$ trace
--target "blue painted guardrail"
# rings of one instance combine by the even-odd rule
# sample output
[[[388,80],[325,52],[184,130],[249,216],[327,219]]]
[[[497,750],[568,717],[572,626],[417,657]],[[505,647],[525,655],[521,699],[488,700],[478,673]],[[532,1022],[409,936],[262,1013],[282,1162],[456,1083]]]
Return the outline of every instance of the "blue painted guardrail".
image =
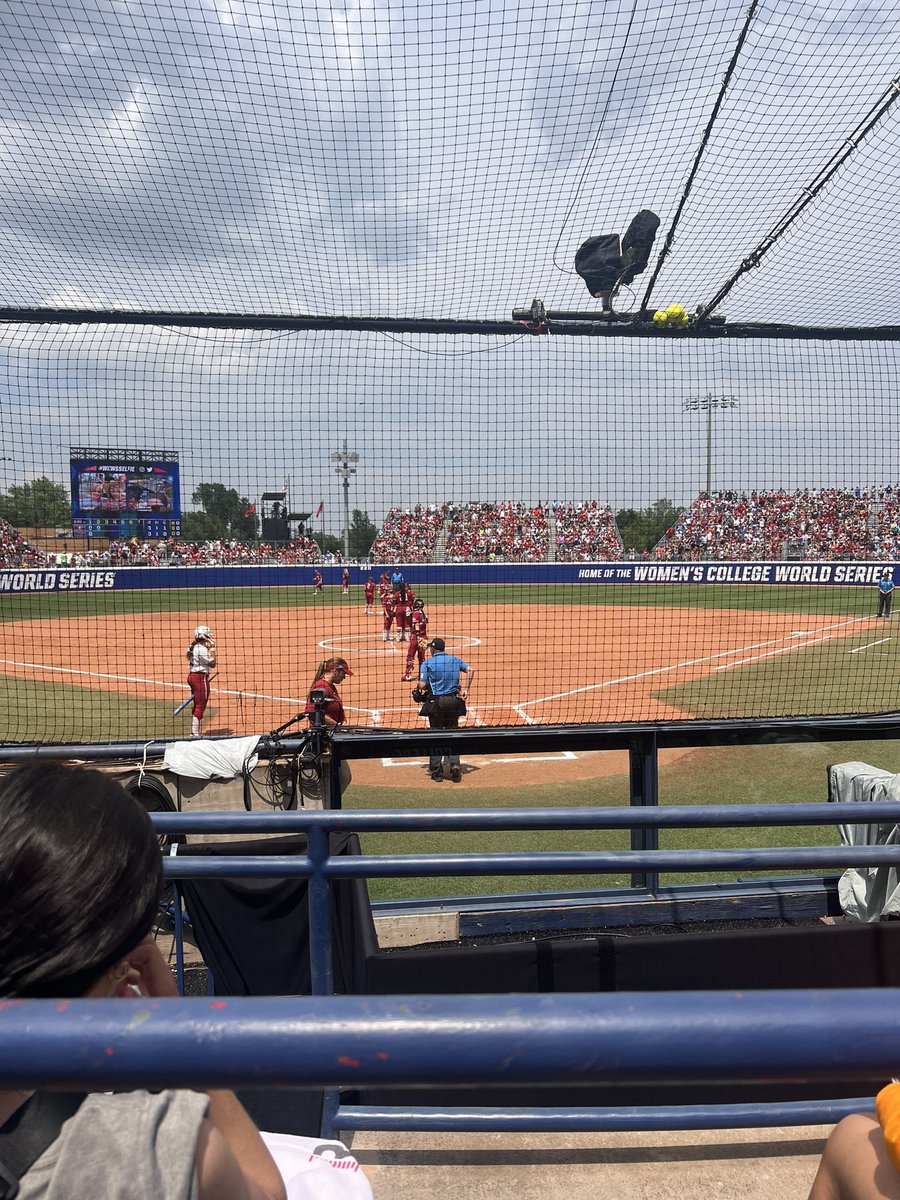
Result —
[[[151,820],[158,833],[307,834],[307,855],[202,858],[166,856],[163,871],[168,879],[213,878],[308,877],[312,992],[316,995],[330,995],[332,984],[329,879],[345,878],[457,877],[502,875],[647,873],[656,876],[661,871],[763,871],[786,868],[796,869],[900,866],[900,845],[742,848],[679,850],[637,849],[618,851],[545,851],[462,854],[330,856],[328,832],[507,830],[697,828],[900,823],[900,803],[882,803],[770,805],[733,805],[548,809],[320,811],[265,813],[151,813]]]
[[[333,1089],[383,1085],[571,1084],[607,1083],[796,1081],[824,1078],[870,1082],[873,1094],[894,1062],[900,1029],[900,988],[792,991],[585,994],[296,998],[127,1001],[13,1001],[0,1004],[0,1088],[50,1087],[70,1090],[144,1087],[322,1087]],[[538,1106],[514,1111],[342,1108],[333,1111],[333,1129],[685,1129],[831,1122],[852,1111],[871,1107],[871,1095],[841,1100],[761,1104],[549,1109]]]
[[[815,992],[741,995],[675,993],[662,996],[443,997],[395,1000],[394,1020],[386,1014],[375,1054],[388,1056],[375,1063],[368,1048],[334,1050],[357,1064],[347,1074],[330,1060],[331,1074],[317,1075],[313,1057],[296,1080],[287,1067],[296,1060],[273,1049],[271,1060],[253,1056],[281,1046],[285,1023],[311,1021],[312,1037],[328,1027],[338,1033],[347,1024],[364,1037],[388,1001],[357,997],[332,997],[330,878],[645,872],[900,865],[900,845],[726,849],[330,856],[328,832],[407,831],[749,827],[900,822],[900,803],[818,804],[599,809],[526,809],[271,813],[267,814],[150,814],[158,833],[307,833],[306,855],[164,859],[165,875],[176,882],[182,878],[300,876],[309,878],[310,957],[313,1000],[267,1001],[257,1010],[238,1000],[216,1001],[241,1023],[247,1014],[246,1036],[237,1059],[221,1056],[233,1084],[247,1074],[257,1083],[272,1077],[345,1088],[371,1083],[495,1082],[520,1077],[494,1072],[496,1045],[517,1046],[529,1064],[527,1082],[590,1082],[616,1062],[615,1080],[644,1080],[641,1070],[654,1068],[653,1079],[722,1078],[807,1078],[842,1070],[872,1072],[873,1086],[890,1070],[896,1042],[869,1029],[891,991],[866,992],[866,1022],[852,1006],[847,1026],[829,1024],[837,1011],[846,1012],[850,992],[822,993],[821,1010]],[[345,1129],[644,1129],[729,1127],[831,1122],[870,1103],[870,1098],[729,1106],[692,1105],[623,1109],[438,1110],[405,1106],[387,1109],[341,1104],[337,1092],[328,1090],[322,1133]],[[198,1038],[223,1048],[217,1016],[201,1001],[185,1012],[166,1006]],[[517,1026],[527,1012],[540,1027],[539,1044],[551,1046],[552,1078],[542,1076],[542,1051],[535,1051],[531,1032]],[[457,1068],[446,1062],[455,1055],[446,1035],[476,1028],[492,1031],[481,1041],[473,1034]],[[433,1026],[414,1007],[441,1014],[435,1047],[423,1052],[420,1039]],[[867,1025],[866,1044],[877,1048],[867,1057],[853,1042],[859,1024]],[[596,1020],[598,1046],[584,1024]],[[839,1032],[841,1045],[836,1058],[830,1040]],[[483,1060],[480,1056],[495,1035],[499,1040]],[[463,1064],[476,1075],[455,1076]]]

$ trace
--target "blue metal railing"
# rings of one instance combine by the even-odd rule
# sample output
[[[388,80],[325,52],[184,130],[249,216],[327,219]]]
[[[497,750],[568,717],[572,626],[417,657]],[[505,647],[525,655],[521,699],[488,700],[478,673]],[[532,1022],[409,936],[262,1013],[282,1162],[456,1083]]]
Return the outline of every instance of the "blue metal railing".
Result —
[[[309,879],[310,960],[313,997],[328,998],[332,987],[330,879],[350,878],[589,873],[657,873],[661,870],[702,871],[900,865],[899,845],[724,849],[331,856],[329,832],[635,828],[774,827],[900,822],[900,802],[601,809],[527,809],[195,814],[151,814],[157,832],[307,833],[307,854],[217,858],[167,857],[163,867],[168,878],[297,876]],[[580,1068],[552,1056],[557,1082],[589,1082],[604,1056],[585,1035],[585,1022],[596,1018],[605,1032],[614,1027],[613,1047],[627,1024],[629,1044],[617,1081],[638,1077],[639,1043],[646,1038],[657,1079],[718,1078],[715,1057],[725,1045],[710,1035],[710,1021],[733,1037],[731,1067],[734,1078],[751,1078],[764,1061],[763,1078],[815,1078],[825,1061],[831,1079],[843,1068],[821,1030],[833,1014],[811,1008],[812,991],[799,996],[789,992],[727,998],[722,992],[692,997],[705,1011],[692,1013],[681,992],[658,997],[609,996],[553,996],[542,1003],[527,997],[416,998],[426,1011],[473,1014],[491,1028],[491,1015],[505,1014],[515,1028],[514,1012],[529,1012],[547,1025],[540,1035],[567,1047],[566,1014],[574,1006]],[[326,1094],[323,1133],[341,1129],[537,1129],[689,1128],[830,1122],[870,1101],[866,1098],[767,1104],[657,1106],[630,1108],[478,1110],[342,1105],[335,1090]],[[333,1072],[331,1087],[360,1086],[377,1078],[395,1084],[454,1079],[452,1067],[418,1056],[425,1075],[406,1078],[402,1046],[428,1029],[405,1000],[397,1001],[405,1015],[378,1051],[388,1056],[383,1067],[346,1048],[340,1053],[357,1064],[348,1074]],[[375,998],[330,997],[326,1009],[308,1008],[314,1001],[278,1001],[301,1007],[245,1009],[246,1001],[226,1001],[230,1014],[264,1014],[283,1028],[289,1012],[304,1012],[317,1029],[346,1021],[362,1036],[371,1028],[363,1016],[386,1012]],[[895,1043],[874,1037],[878,1049],[865,1067],[875,1084],[884,1079],[896,1057]],[[862,993],[878,1003],[866,1011],[867,1027],[891,992]],[[785,1058],[760,1056],[757,1032]],[[255,1059],[253,1080],[266,1081],[266,1063]],[[674,1043],[682,1039],[701,1054],[684,1056]],[[482,1081],[502,1082],[491,1070],[488,1056]],[[843,1013],[851,992],[833,993]],[[847,1047],[855,1071],[863,1060]],[[452,1057],[452,1049],[445,1043],[437,1056]],[[859,1008],[842,1035],[859,1023]],[[293,1062],[274,1053],[273,1064]],[[508,1031],[505,1016],[495,1030]],[[540,1055],[528,1069],[537,1072]],[[208,1007],[199,1020],[210,1020]]]
[[[843,1100],[755,1104],[550,1109],[539,1106],[506,1111],[413,1109],[397,1110],[353,1106],[332,1111],[334,1128],[529,1129],[683,1129],[828,1122],[871,1105],[871,1095],[890,1072],[900,1035],[900,989],[791,991],[453,996],[357,996],[211,1000],[13,1001],[0,1004],[0,1088],[54,1087],[64,1089],[264,1086],[268,1088],[448,1085],[569,1085],[612,1084],[840,1080],[867,1085],[866,1094]]]
[[[547,748],[587,751],[626,749],[631,763],[628,808],[192,814],[153,814],[159,832],[308,834],[308,853],[286,858],[166,858],[165,870],[175,882],[185,877],[299,875],[309,878],[312,997],[283,1000],[207,1000],[146,1003],[137,1024],[132,1007],[91,1002],[88,1017],[79,1001],[58,1012],[50,1002],[0,1006],[0,1087],[49,1083],[82,1086],[86,1061],[100,1085],[216,1083],[343,1087],[453,1082],[454,1059],[485,1084],[509,1081],[501,1048],[524,1056],[519,1082],[570,1083],[577,1101],[577,1083],[651,1078],[635,1073],[642,1053],[660,1081],[695,1078],[750,1080],[758,1067],[774,1080],[789,1062],[792,1080],[820,1077],[825,1062],[829,1077],[871,1083],[856,1099],[749,1104],[493,1109],[342,1106],[333,1090],[326,1096],[325,1129],[691,1129],[829,1122],[871,1103],[870,1095],[896,1064],[897,992],[701,993],[459,997],[333,997],[329,880],[343,877],[466,876],[631,872],[632,887],[656,890],[660,870],[710,871],[900,865],[900,846],[658,851],[660,828],[799,826],[900,822],[900,804],[659,806],[658,752],[661,748],[897,738],[900,716],[888,716],[698,722],[445,731],[359,731],[334,737],[330,762],[331,795],[336,801],[341,760],[417,755],[450,741],[460,753],[527,753]],[[498,830],[629,829],[631,851],[330,857],[328,832]],[[85,747],[3,747],[3,758],[76,757],[94,761],[142,755],[147,746],[136,743]],[[723,1076],[709,1054],[711,1027],[727,1031],[734,1057]],[[261,739],[261,756],[294,752],[291,738],[277,744]],[[532,1049],[543,1045],[540,1079],[530,1074]],[[803,1045],[805,1061],[790,1057]]]
[[[328,832],[582,829],[587,830],[634,828],[775,827],[900,822],[900,803],[695,806],[606,808],[395,811],[339,811],[256,814],[228,813],[185,814],[153,813],[150,818],[159,833],[307,833],[308,850],[306,855],[164,859],[164,871],[170,879],[240,877],[308,877],[312,990],[315,995],[330,994],[332,974],[329,879],[346,878],[424,877],[553,874],[656,874],[662,871],[717,871],[900,866],[900,845],[800,847],[710,850],[546,851],[512,853],[330,856]]]

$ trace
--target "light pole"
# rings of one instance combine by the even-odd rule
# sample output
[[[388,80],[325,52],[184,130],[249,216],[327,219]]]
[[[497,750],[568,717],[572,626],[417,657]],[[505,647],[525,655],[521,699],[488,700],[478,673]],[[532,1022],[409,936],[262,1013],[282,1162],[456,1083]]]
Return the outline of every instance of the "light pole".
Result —
[[[711,496],[712,488],[712,431],[713,427],[712,414],[714,409],[735,409],[739,407],[739,401],[732,395],[724,396],[716,396],[709,392],[703,397],[692,397],[683,401],[682,412],[697,411],[706,412],[707,416],[706,429],[706,494]]]
[[[350,476],[356,473],[356,467],[349,464],[359,462],[359,454],[348,451],[346,439],[344,439],[342,448],[330,455],[330,460],[338,464],[334,469],[342,480],[344,507],[344,562],[349,561],[349,531],[350,527],[349,486]]]

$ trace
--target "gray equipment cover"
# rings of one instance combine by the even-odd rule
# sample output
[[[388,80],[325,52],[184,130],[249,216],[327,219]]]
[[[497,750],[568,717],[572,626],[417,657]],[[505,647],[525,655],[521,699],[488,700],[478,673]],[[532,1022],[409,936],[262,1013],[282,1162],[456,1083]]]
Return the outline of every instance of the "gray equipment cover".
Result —
[[[839,879],[838,895],[842,910],[850,919],[862,922],[874,922],[889,916],[900,916],[900,874],[895,867],[882,866],[873,868],[852,868],[845,871]],[[900,775],[860,762],[851,761],[828,767],[828,800],[842,803],[859,802],[900,801]],[[858,824],[838,825],[843,845],[884,845],[900,843],[900,826],[890,822],[876,825]]]

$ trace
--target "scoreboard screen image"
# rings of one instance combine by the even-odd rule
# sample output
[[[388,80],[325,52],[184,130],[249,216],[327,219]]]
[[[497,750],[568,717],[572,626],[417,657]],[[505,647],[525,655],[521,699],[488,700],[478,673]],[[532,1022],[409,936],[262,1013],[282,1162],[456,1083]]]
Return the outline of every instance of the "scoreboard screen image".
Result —
[[[178,457],[176,453],[126,450],[91,454],[72,449],[70,456],[72,518],[75,532],[93,536],[129,536],[133,534],[154,537],[170,536],[180,531],[180,489]]]

